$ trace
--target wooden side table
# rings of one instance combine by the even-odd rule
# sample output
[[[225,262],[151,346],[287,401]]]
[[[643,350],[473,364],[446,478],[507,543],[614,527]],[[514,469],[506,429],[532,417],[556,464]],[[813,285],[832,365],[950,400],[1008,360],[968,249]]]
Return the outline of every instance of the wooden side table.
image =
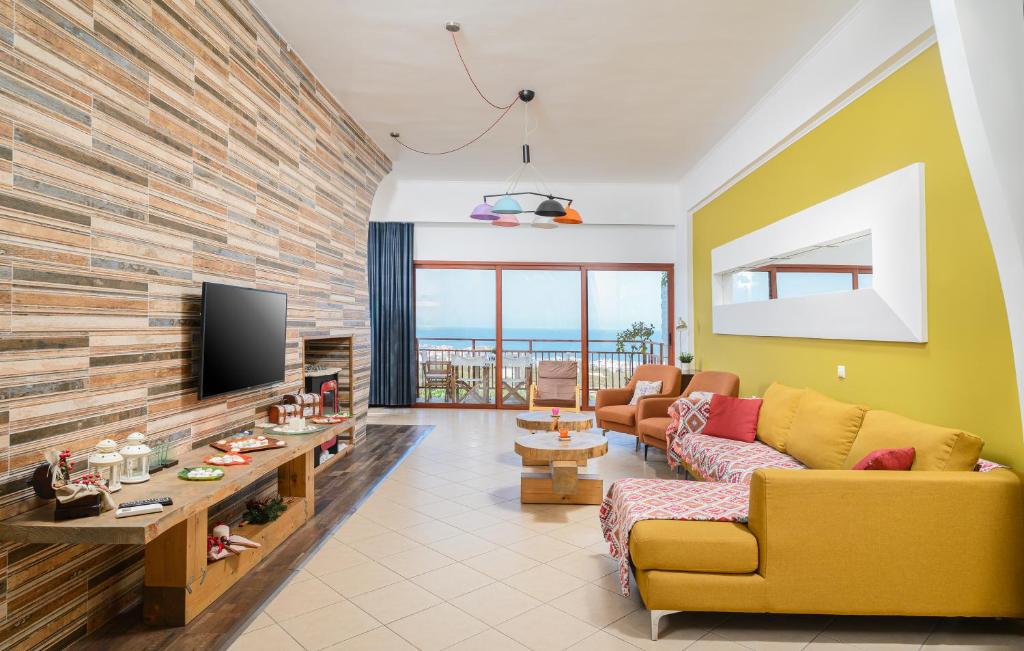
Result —
[[[530,465],[545,464],[547,469],[532,468],[521,475],[521,503],[570,504],[600,504],[603,498],[603,480],[595,475],[578,473],[580,465],[585,465],[589,459],[602,456],[608,452],[608,440],[599,434],[591,432],[576,432],[569,441],[560,440],[557,432],[541,432],[517,437],[515,444],[515,451],[523,457],[524,465],[530,460]]]

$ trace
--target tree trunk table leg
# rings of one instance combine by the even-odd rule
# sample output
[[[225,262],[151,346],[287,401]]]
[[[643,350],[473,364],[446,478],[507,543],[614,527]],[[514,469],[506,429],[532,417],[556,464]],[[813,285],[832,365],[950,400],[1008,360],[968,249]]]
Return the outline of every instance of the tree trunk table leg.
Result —
[[[148,624],[181,626],[191,620],[203,607],[198,598],[198,587],[202,585],[206,574],[207,511],[204,509],[175,525],[145,546],[144,609],[144,621]]]
[[[578,471],[578,466],[576,461],[551,461],[552,483],[552,492],[559,495],[570,495],[575,493],[577,487]]]

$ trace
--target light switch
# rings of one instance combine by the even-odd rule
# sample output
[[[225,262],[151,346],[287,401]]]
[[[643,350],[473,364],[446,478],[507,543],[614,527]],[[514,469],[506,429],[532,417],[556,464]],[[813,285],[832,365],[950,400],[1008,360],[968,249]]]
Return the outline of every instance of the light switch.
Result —
[[[837,375],[839,379],[845,379],[846,377],[846,369],[845,365],[838,365],[837,368]]]

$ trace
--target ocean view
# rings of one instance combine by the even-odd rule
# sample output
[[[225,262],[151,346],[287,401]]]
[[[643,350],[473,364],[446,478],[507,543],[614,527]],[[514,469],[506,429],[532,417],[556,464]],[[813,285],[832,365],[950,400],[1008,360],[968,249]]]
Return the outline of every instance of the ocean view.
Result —
[[[533,349],[551,351],[580,351],[580,333],[578,329],[504,328],[505,350],[529,350],[529,341],[508,341],[511,340],[534,340]],[[494,349],[495,329],[479,327],[417,327],[416,334],[422,347],[470,348],[474,338],[478,349],[485,348]],[[617,330],[591,329],[589,349],[593,352],[614,352]],[[666,342],[663,334],[659,327],[652,338],[653,342]],[[566,340],[564,341],[536,341],[538,340]],[[598,344],[594,340],[607,340]]]

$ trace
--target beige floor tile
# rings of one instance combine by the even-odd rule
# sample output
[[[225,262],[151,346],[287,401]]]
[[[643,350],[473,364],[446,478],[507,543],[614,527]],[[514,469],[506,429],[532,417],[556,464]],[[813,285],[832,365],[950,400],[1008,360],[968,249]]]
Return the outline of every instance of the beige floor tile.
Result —
[[[387,624],[435,605],[441,603],[441,599],[422,588],[408,581],[403,581],[352,598],[352,603],[365,611],[381,622]]]
[[[496,580],[489,576],[460,563],[456,563],[415,577],[411,581],[445,600],[451,600],[459,596],[490,584]]]
[[[431,521],[431,517],[403,506],[395,504],[385,508],[376,508],[369,510],[360,509],[360,514],[374,522],[392,530],[400,530],[411,525]]]
[[[255,631],[275,624],[274,620],[268,615],[262,611],[257,614],[257,615],[249,624],[243,632],[243,634]]]
[[[937,627],[938,621],[934,618],[894,617],[835,617],[815,640],[823,642],[834,641],[860,647],[868,647],[879,650],[887,647],[894,650],[920,647]],[[1021,639],[1021,646],[1024,647],[1024,639]]]
[[[426,489],[433,494],[443,498],[450,499],[471,494],[478,492],[475,488],[462,484],[447,482],[442,484]]]
[[[715,628],[715,634],[720,637],[752,649],[780,649],[801,648],[811,641],[821,633],[831,620],[832,616],[795,615],[739,614],[731,617],[726,622]]]
[[[410,644],[398,635],[386,627],[382,626],[332,646],[328,647],[328,651],[415,651],[415,647]]]
[[[638,648],[621,639],[613,636],[603,631],[599,631],[577,643],[567,648],[571,651],[634,651]]]
[[[464,533],[461,529],[437,520],[427,522],[410,526],[401,530],[403,535],[421,544],[427,544],[455,536]]]
[[[442,521],[456,527],[468,532],[474,532],[481,529],[499,524],[504,521],[492,515],[489,515],[481,510],[475,510],[452,516],[442,518]]]
[[[535,567],[509,577],[505,578],[503,582],[543,602],[559,597],[582,586],[585,582],[578,578],[560,571],[548,565],[539,565]]]
[[[477,492],[457,497],[452,499],[452,502],[474,509],[481,508],[486,508],[501,503],[501,499],[483,492]]]
[[[638,609],[638,604],[629,598],[614,594],[593,584],[587,584],[575,590],[553,600],[549,604],[582,620],[596,627],[601,628],[613,622]]]
[[[469,566],[494,578],[501,580],[524,571],[537,565],[536,561],[513,551],[499,547],[487,553],[467,559],[464,563]]]
[[[452,604],[488,624],[494,626],[526,612],[540,605],[540,601],[503,583],[497,582],[451,600]]]
[[[610,573],[618,571],[618,562],[607,554],[594,552],[587,549],[583,549],[550,561],[548,564],[555,568],[587,581],[595,581]]]
[[[276,624],[260,629],[261,630],[242,635],[229,647],[228,651],[303,651],[303,647],[282,628]]]
[[[524,541],[530,538],[537,536],[536,532],[511,522],[504,521],[490,526],[479,529],[474,531],[475,534],[483,538],[500,545],[507,545],[518,542]]]
[[[961,651],[968,649],[1024,649],[1024,623],[1012,620],[974,619],[944,619],[939,621],[935,629],[925,642],[923,649],[926,651],[943,647],[951,647]]]
[[[598,631],[594,627],[549,605],[542,605],[496,627],[499,631],[535,651],[562,650],[588,637]]]
[[[422,489],[431,490],[449,485],[451,483],[442,478],[413,470],[396,477],[397,481]]]
[[[721,637],[712,632],[686,647],[686,651],[749,651],[747,647],[741,645]]]
[[[403,577],[374,561],[368,562],[325,575],[320,580],[343,596],[349,598],[387,586],[402,581]]]
[[[508,548],[540,562],[548,562],[577,551],[579,548],[563,541],[544,535],[538,535],[517,543],[505,545]]]
[[[329,538],[326,543],[307,561],[302,566],[303,570],[317,577],[367,562],[370,558],[349,546]]]
[[[353,542],[379,535],[388,531],[388,530],[380,525],[357,514],[354,514],[339,527],[333,534],[334,539],[351,546]]]
[[[289,584],[282,589],[267,606],[265,610],[277,623],[286,621],[291,618],[343,601],[343,597],[321,581],[315,578],[298,584]]]
[[[528,649],[495,629],[491,628],[482,633],[478,634],[448,648],[447,651],[523,651]]]
[[[640,648],[653,651],[684,648],[703,637],[714,628],[726,620],[727,615],[715,613],[680,613],[663,617],[660,621],[659,642],[650,641],[650,618],[649,611],[640,609],[604,627],[604,631]]]
[[[444,603],[391,623],[388,627],[421,650],[428,651],[444,649],[482,632],[487,629],[487,625],[449,604]]]
[[[316,578],[313,574],[303,569],[299,569],[291,572],[289,578],[286,579],[287,585],[294,585]]]
[[[554,530],[547,533],[547,535],[579,547],[583,547],[604,541],[603,535],[600,528],[599,521],[596,517],[592,521],[576,522]]]
[[[454,560],[427,547],[419,547],[379,559],[378,562],[406,578],[409,578],[452,564]]]
[[[350,602],[341,602],[295,617],[284,622],[280,625],[306,649],[322,649],[342,641],[361,634],[380,626],[378,621]]]
[[[457,536],[441,540],[430,544],[430,548],[454,559],[460,561],[491,551],[499,547],[495,544],[469,533],[463,533]]]
[[[461,514],[473,510],[474,507],[469,506],[453,500],[441,499],[439,501],[429,504],[413,507],[417,511],[433,518],[439,519]]]
[[[396,532],[387,530],[383,533],[351,543],[351,547],[371,558],[380,558],[422,546],[418,542]]]

